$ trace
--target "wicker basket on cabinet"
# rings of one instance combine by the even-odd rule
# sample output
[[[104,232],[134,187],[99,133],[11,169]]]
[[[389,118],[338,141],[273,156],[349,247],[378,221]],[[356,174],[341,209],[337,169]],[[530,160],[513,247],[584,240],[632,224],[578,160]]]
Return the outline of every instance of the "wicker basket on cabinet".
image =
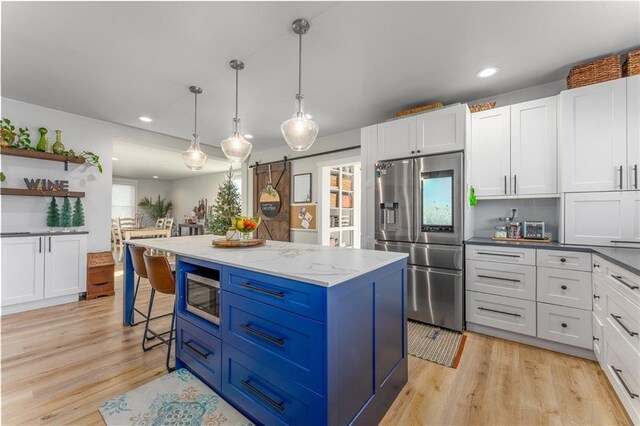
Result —
[[[574,66],[571,70],[566,80],[569,89],[590,85],[621,78],[622,74],[621,60],[620,55],[614,55],[602,59],[585,64]]]
[[[623,65],[623,76],[627,77],[636,75],[640,75],[640,50],[635,50],[637,51],[632,51],[627,54],[627,57]]]

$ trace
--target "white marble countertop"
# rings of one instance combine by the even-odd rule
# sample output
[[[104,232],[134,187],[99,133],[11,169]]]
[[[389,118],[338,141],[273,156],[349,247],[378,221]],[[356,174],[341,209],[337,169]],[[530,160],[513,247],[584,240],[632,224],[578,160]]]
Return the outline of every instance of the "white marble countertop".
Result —
[[[213,239],[222,238],[209,235],[129,240],[131,244],[164,251],[179,255],[282,277],[327,287],[341,283],[408,257],[408,254],[358,249],[331,247],[316,245],[274,241],[269,241],[263,246],[240,248],[227,248],[213,247],[211,243]]]

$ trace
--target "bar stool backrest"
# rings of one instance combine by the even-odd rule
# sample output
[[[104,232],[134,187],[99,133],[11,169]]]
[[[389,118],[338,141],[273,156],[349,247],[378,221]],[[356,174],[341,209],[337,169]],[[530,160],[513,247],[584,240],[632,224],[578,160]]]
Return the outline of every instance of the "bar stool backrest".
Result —
[[[146,250],[144,247],[130,245],[129,248],[131,255],[133,267],[136,274],[140,277],[144,278],[148,278],[147,270],[144,259],[144,254]]]
[[[152,287],[158,292],[166,294],[175,294],[175,279],[166,256],[162,255],[151,255],[145,252],[143,255],[149,281]]]

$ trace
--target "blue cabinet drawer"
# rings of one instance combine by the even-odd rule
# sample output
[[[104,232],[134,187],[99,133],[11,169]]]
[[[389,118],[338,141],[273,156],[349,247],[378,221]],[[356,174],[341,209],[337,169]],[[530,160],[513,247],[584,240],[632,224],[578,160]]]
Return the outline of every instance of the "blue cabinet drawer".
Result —
[[[318,393],[323,395],[324,379],[323,371],[324,359],[324,324],[314,320],[228,292],[223,291],[222,300],[222,337],[225,343],[229,343],[258,360],[275,368],[291,379],[306,386]]]
[[[312,425],[319,424],[325,424],[324,399],[310,390],[285,378],[279,371],[261,363],[225,343],[223,357],[223,372],[222,391],[224,395],[253,417],[260,423],[268,425],[283,424]]]
[[[314,285],[272,276],[229,267],[223,267],[222,289],[283,309],[320,321],[324,321],[324,304],[326,288]]]
[[[221,385],[222,345],[219,339],[178,316],[176,326],[176,357],[186,364],[190,369],[198,375],[210,386],[219,391]]]

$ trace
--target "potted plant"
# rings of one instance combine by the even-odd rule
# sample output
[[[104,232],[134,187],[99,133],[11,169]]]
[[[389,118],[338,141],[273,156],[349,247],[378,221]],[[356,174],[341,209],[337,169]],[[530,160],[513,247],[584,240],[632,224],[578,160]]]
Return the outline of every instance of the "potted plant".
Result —
[[[16,137],[15,127],[8,118],[3,118],[1,122],[1,129],[0,127],[1,139],[0,144],[3,146],[9,146],[13,144]]]
[[[151,198],[147,197],[143,197],[138,203],[138,207],[146,213],[155,221],[160,218],[165,218],[173,208],[172,202],[166,200],[158,195],[157,200],[154,202]]]

